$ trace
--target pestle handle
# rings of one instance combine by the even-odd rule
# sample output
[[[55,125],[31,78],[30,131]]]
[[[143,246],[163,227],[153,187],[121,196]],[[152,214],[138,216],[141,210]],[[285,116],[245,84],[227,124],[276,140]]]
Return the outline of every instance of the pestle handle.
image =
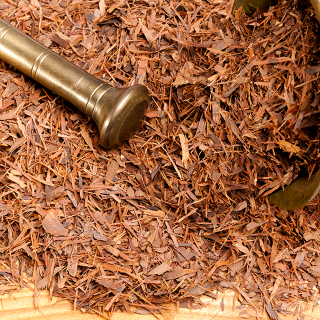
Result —
[[[100,141],[103,146],[110,149],[119,146],[135,132],[139,125],[144,115],[148,102],[148,91],[146,87],[138,85],[127,88],[117,89],[97,79],[23,33],[0,19],[0,58],[33,79],[71,103],[88,116],[94,119],[100,132]]]

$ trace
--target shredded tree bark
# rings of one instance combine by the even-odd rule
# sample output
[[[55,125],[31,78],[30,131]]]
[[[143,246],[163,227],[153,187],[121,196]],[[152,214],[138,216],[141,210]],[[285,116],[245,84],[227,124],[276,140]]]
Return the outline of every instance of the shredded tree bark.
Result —
[[[313,301],[317,306],[320,271],[319,195],[302,210],[286,211],[270,205],[267,195],[288,184],[304,169],[311,175],[317,168],[320,156],[319,129],[320,95],[319,26],[310,3],[298,6],[291,0],[249,18],[238,12],[231,17],[232,3],[219,1],[134,1],[0,0],[0,17],[96,77],[116,87],[128,86],[139,83],[148,86],[151,98],[146,117],[138,132],[120,149],[108,151],[99,146],[99,134],[94,123],[69,104],[5,63],[0,62],[0,251],[0,287],[3,294],[35,282],[35,305],[37,305],[37,290],[48,288],[51,294],[69,299],[77,308],[105,315],[115,310],[134,311],[142,314],[164,312],[167,302],[190,308],[202,308],[201,294],[216,298],[216,291],[235,290],[237,299],[246,307],[266,310],[272,320],[289,313],[304,316],[298,301]]]

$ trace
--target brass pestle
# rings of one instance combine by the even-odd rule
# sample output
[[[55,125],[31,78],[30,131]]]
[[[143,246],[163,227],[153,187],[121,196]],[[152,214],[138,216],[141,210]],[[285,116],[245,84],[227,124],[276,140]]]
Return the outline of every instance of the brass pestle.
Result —
[[[146,87],[138,84],[128,88],[115,88],[97,79],[47,48],[43,46],[31,38],[0,19],[0,58],[33,79],[71,103],[96,122],[100,133],[100,141],[103,146],[109,149],[115,148],[123,143],[132,136],[139,126],[145,112],[148,102],[148,91]]]

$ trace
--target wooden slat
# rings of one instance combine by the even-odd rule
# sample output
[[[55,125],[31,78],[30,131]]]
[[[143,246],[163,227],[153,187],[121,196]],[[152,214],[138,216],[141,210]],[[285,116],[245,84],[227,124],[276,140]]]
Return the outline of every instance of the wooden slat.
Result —
[[[39,306],[37,310],[33,303],[33,292],[27,289],[24,289],[18,292],[15,292],[11,295],[5,295],[1,296],[0,315],[0,320],[94,320],[100,320],[103,318],[95,314],[82,313],[80,310],[73,310],[72,304],[67,301],[59,299],[55,297],[50,301],[49,292],[44,290],[40,292]],[[233,307],[233,292],[220,294],[218,299],[215,300],[205,297],[200,298],[207,306],[201,309],[191,310],[184,308],[177,309],[172,306],[167,310],[165,316],[160,316],[161,319],[184,320],[213,320],[226,320],[244,318],[248,318],[248,315],[243,314],[242,317],[239,313],[244,309]],[[111,320],[155,320],[154,316],[150,315],[142,315],[131,313],[131,314],[116,312],[111,316]],[[318,307],[312,312],[313,303],[305,304],[300,303],[303,305],[305,320],[310,318],[315,319],[320,319],[320,308]],[[280,317],[284,320],[292,320],[297,318],[297,316],[288,315]],[[269,319],[265,313],[261,313],[258,315],[261,320]],[[249,309],[248,311],[251,316],[257,316],[254,310]],[[221,303],[223,297],[224,311],[221,310]],[[238,302],[235,306],[239,306]]]

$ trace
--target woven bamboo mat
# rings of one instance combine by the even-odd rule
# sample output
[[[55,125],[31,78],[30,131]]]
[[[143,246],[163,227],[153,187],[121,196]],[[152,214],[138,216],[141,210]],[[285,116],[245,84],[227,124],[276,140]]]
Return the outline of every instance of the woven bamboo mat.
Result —
[[[33,297],[33,292],[28,289],[24,289],[18,292],[14,292],[10,295],[5,295],[1,296],[0,315],[0,320],[36,320],[40,319],[51,320],[94,320],[102,319],[100,315],[84,313],[78,310],[73,310],[72,304],[65,300],[54,297],[50,299],[48,291],[44,290],[40,292],[38,309],[34,308]],[[233,304],[234,293],[230,292],[219,296],[216,300],[204,297],[201,299],[207,306],[204,308],[196,310],[191,310],[184,308],[177,309],[173,307],[166,310],[165,316],[160,316],[161,319],[188,320],[211,320],[214,316],[214,320],[255,318],[263,320],[268,318],[267,314],[263,313],[258,314],[253,310],[248,309],[248,314],[243,312],[244,309],[239,308],[239,303]],[[313,303],[306,304],[301,302],[302,309],[295,315],[281,316],[282,320],[298,319],[303,316],[304,320],[313,319],[320,319],[320,308],[318,307],[313,311]],[[152,315],[145,315],[116,312],[112,315],[110,319],[115,320],[147,320],[156,318]]]

